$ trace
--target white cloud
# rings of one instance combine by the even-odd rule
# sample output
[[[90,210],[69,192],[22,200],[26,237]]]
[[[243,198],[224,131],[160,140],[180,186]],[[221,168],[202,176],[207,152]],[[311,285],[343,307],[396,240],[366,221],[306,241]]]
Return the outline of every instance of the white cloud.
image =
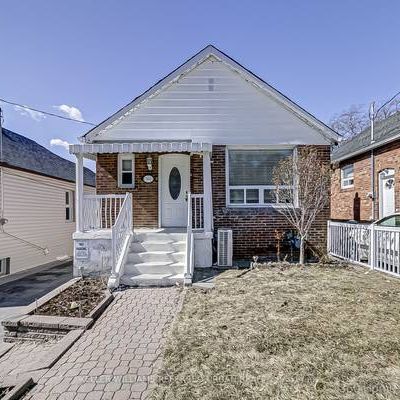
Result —
[[[79,121],[84,121],[82,114],[82,112],[77,108],[73,106],[65,105],[67,104],[61,104],[63,105],[55,106],[53,107],[55,108],[62,112],[69,118]]]
[[[50,146],[59,146],[64,147],[68,152],[70,143],[61,139],[57,138],[55,138],[50,140]]]
[[[21,115],[30,117],[34,120],[39,122],[46,118],[46,117],[43,113],[19,106],[14,106],[15,111],[18,111]]]

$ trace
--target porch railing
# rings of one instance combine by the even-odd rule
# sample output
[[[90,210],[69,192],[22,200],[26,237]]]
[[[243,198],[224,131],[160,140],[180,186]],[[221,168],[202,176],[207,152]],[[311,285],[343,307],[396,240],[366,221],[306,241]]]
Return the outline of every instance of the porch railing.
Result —
[[[111,229],[117,219],[126,195],[85,195],[83,198],[83,216],[82,227],[83,231],[103,229]]]
[[[392,227],[379,226],[374,223],[369,225],[363,224],[356,224],[328,221],[328,253],[333,256],[348,261],[369,266],[371,268],[400,277],[400,228]]]
[[[123,267],[133,233],[132,199],[132,193],[126,193],[122,204],[114,224],[111,229],[112,238],[111,242],[112,250],[112,270],[108,285],[112,288],[118,286],[119,282],[119,278],[123,273]]]
[[[190,194],[191,201],[192,207],[191,206],[192,220],[192,229],[196,231],[197,230],[203,230],[204,228],[204,194]]]
[[[192,213],[193,204],[192,203],[195,198],[191,193],[188,193],[188,204],[187,223],[187,227],[186,250],[186,267],[184,275],[184,279],[185,283],[191,283],[193,275],[194,267],[194,247],[193,224],[193,211]]]

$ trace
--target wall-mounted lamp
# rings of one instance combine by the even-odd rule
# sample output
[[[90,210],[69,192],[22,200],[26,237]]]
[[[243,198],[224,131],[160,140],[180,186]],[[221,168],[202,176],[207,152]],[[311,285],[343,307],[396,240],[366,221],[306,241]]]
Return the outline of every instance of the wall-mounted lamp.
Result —
[[[152,167],[153,161],[151,156],[149,156],[146,158],[146,162],[148,171],[152,171]]]

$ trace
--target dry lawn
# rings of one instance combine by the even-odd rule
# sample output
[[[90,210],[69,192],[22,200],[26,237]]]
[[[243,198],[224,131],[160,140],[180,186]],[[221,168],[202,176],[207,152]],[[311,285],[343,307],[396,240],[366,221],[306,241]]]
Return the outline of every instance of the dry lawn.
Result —
[[[153,393],[153,399],[183,400],[198,399],[283,399],[287,400],[332,399],[386,399],[400,399],[400,280],[361,268],[333,265],[300,267],[279,265],[260,268],[239,277],[240,271],[228,271],[218,277],[216,288],[209,292],[193,289],[188,291],[182,311],[176,321],[164,355],[164,362],[157,387]]]

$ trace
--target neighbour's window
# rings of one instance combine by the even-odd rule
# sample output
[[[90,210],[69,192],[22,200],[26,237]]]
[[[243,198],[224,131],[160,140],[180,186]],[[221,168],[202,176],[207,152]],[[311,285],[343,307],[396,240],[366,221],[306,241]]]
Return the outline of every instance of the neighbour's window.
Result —
[[[74,221],[74,191],[66,191],[65,194],[65,218],[67,222],[71,222]]]
[[[228,149],[228,163],[229,175],[227,185],[227,197],[229,206],[265,206],[278,205],[285,202],[285,199],[278,199],[276,195],[276,187],[273,181],[273,171],[275,167],[282,160],[288,157],[293,157],[293,149],[267,149],[245,150]]]
[[[348,188],[353,187],[354,183],[354,167],[352,163],[341,168],[341,187],[344,188]]]
[[[118,186],[122,188],[134,188],[134,154],[120,154],[118,158]]]
[[[8,257],[6,258],[0,258],[0,276],[9,274],[10,272],[10,258]]]

